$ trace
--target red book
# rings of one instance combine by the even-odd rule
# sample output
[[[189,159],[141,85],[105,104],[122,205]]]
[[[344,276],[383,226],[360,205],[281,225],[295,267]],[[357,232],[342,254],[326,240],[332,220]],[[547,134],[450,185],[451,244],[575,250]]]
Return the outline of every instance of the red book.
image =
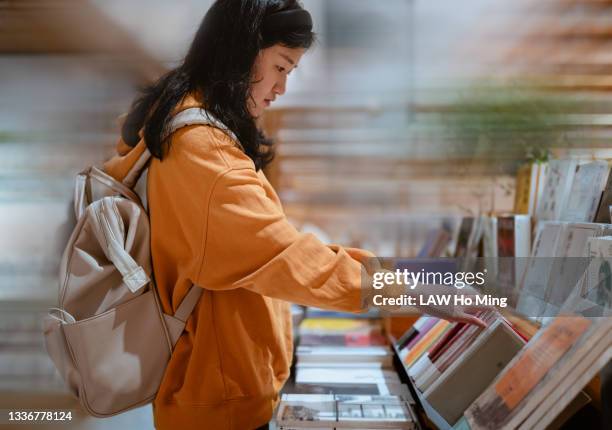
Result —
[[[466,323],[455,323],[453,327],[430,349],[428,353],[430,361],[433,363],[448,346],[451,342],[453,338],[457,336],[461,331],[463,327],[467,325]]]

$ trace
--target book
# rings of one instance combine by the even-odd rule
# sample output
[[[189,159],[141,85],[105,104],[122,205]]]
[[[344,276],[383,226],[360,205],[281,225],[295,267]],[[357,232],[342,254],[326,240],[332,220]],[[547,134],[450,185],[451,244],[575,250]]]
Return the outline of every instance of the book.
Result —
[[[516,309],[520,313],[527,316],[534,317],[542,315],[546,307],[545,297],[557,247],[557,244],[562,233],[566,226],[566,223],[551,221],[547,221],[538,223],[536,238],[533,244],[531,254],[528,260],[526,269],[518,288]]]
[[[454,423],[460,419],[464,411],[484,390],[522,348],[525,343],[505,321],[498,319],[481,334],[476,340],[437,380],[424,394],[425,398],[448,423]]]
[[[432,362],[436,361],[442,353],[447,345],[453,341],[467,324],[465,323],[454,323],[451,328],[451,329],[447,331],[441,339],[429,350],[428,355]]]
[[[434,344],[451,326],[451,322],[444,320],[439,320],[433,328],[417,343],[410,349],[405,357],[402,357],[402,361],[408,368],[413,365],[420,356],[426,352],[428,348]]]
[[[305,346],[299,345],[296,350],[296,355],[298,362],[328,362],[332,361],[353,362],[373,362],[380,363],[384,366],[391,366],[392,358],[392,354],[389,348],[385,346],[359,347],[314,346]]]
[[[354,428],[358,427],[369,428],[393,427],[414,428],[414,421],[406,402],[400,398],[395,396],[374,396],[336,395],[338,415],[338,427],[351,426]]]
[[[458,335],[466,324],[464,323],[452,323],[449,329],[428,349],[427,353],[420,357],[418,361],[408,370],[408,374],[416,381],[418,377],[425,373],[429,367],[433,366],[435,362],[444,350]]]
[[[481,216],[475,217],[471,229],[465,253],[463,256],[462,269],[464,271],[469,271],[473,270],[477,258],[482,244],[482,238],[486,216],[482,215]]]
[[[419,333],[419,332],[423,331],[423,327],[427,321],[434,317],[424,316],[421,317],[397,340],[396,345],[399,350],[405,348]]]
[[[560,216],[560,221],[577,222],[591,222],[595,217],[608,174],[610,169],[606,161],[598,160],[589,163],[578,165],[575,173],[570,191],[571,198],[567,199]]]
[[[386,338],[379,332],[350,332],[352,333],[338,334],[309,334],[301,335],[300,340],[300,345],[315,346],[323,345],[330,346],[343,346],[352,347],[375,346],[381,346],[387,344]]]
[[[529,215],[511,215],[497,217],[497,238],[498,246],[497,255],[500,257],[529,257],[531,246],[531,219]]]
[[[608,223],[612,222],[610,215],[610,208],[612,205],[612,171],[609,172],[607,181],[603,191],[601,195],[596,214],[593,221],[599,223]]]
[[[573,180],[576,170],[577,163],[576,160],[553,160],[549,161],[545,180],[541,198],[537,205],[536,217],[538,221],[553,220],[559,220],[563,209],[569,197]]]
[[[606,308],[612,308],[612,236],[597,237],[589,238],[587,242],[587,254],[589,258],[589,265],[582,286],[581,296],[601,307]]]
[[[376,381],[381,380],[386,382],[399,383],[400,381],[396,372],[392,370],[388,370],[383,368],[358,368],[346,367],[342,368],[336,367],[322,367],[326,365],[324,364],[320,367],[296,367],[295,379],[296,383],[310,383],[310,384],[327,381],[332,383],[343,382],[345,381],[359,383],[359,381]]]
[[[472,229],[475,219],[474,217],[463,217],[460,224],[458,229],[454,255],[455,258],[465,257],[467,253],[468,247],[468,243]]]
[[[324,425],[329,424],[333,427],[337,419],[335,399],[333,395],[293,394],[283,394],[276,419],[278,425],[289,426],[295,425],[301,427],[321,428]]]
[[[483,225],[483,257],[488,258],[498,258],[498,218],[495,216],[488,216],[484,218]]]
[[[413,346],[421,340],[421,339],[441,320],[435,317],[426,317],[419,329],[417,335],[412,338],[406,345],[405,347],[400,350],[400,358],[403,359]]]
[[[526,163],[519,167],[516,178],[516,189],[514,207],[514,213],[521,214],[534,215],[536,203],[538,179],[540,169],[538,163]]]
[[[527,214],[529,210],[529,191],[532,178],[532,164],[528,163],[519,167],[516,177],[516,187],[514,207],[513,212],[519,214]]]
[[[483,331],[481,327],[465,324],[460,328],[458,332],[447,344],[443,346],[437,357],[430,361],[432,365],[428,367],[420,374],[415,376],[415,385],[423,392],[427,391],[432,384],[469,348]],[[488,324],[493,324],[496,319],[500,317],[498,313],[491,311],[487,311],[478,313],[478,317]]]
[[[353,313],[328,310],[310,306],[306,308],[305,318],[341,318],[364,319],[375,319],[379,318],[379,314],[377,309],[373,308],[365,312],[357,314]]]
[[[379,320],[373,320],[349,318],[306,318],[301,323],[299,327],[300,334],[309,334],[325,332],[333,333],[362,330],[365,331],[381,331]]]
[[[479,429],[520,428],[543,428],[568,406],[580,391],[612,357],[612,318],[587,319],[579,315],[568,315],[564,314],[556,317],[552,322],[537,333],[484,392],[467,408],[465,415],[472,429]]]
[[[604,230],[604,225],[592,223],[568,223],[561,233],[555,253],[555,260],[553,264],[546,291],[545,298],[547,305],[545,312],[546,316],[554,315],[559,310],[561,306],[567,299],[575,288],[580,288],[581,284],[579,282],[586,270],[588,263],[586,251],[587,239],[600,235]]]
[[[307,346],[327,345],[346,346],[367,346],[386,345],[387,341],[382,333],[382,328],[378,320],[339,318],[308,318],[303,320],[298,329],[300,344]]]
[[[497,264],[497,288],[500,294],[507,297],[511,296],[520,283],[522,276],[526,269],[526,263],[529,256],[531,245],[531,221],[529,215],[514,215],[510,216],[501,216],[497,218],[497,238],[498,248],[497,253],[498,257]]]
[[[296,369],[303,368],[332,368],[351,369],[349,368],[358,369],[386,369],[381,362],[345,362],[341,361],[325,362],[305,362],[301,361],[294,364]]]
[[[400,396],[343,395],[283,394],[276,417],[276,423],[283,428],[324,428],[347,429],[351,428],[370,429],[401,429],[410,430],[415,428],[413,415],[407,402]]]
[[[535,219],[537,216],[537,212],[539,208],[539,204],[541,203],[547,176],[549,167],[547,162],[538,162],[538,179],[536,187],[536,196],[534,206],[534,212],[530,213]]]

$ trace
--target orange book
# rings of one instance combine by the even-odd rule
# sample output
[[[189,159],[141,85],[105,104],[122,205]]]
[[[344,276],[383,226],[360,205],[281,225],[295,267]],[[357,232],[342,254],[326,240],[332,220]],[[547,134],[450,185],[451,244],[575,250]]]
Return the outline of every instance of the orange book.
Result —
[[[404,359],[404,364],[408,367],[412,366],[420,356],[424,353],[451,327],[451,322],[444,320],[440,320],[433,328],[426,333],[424,337],[412,347]]]

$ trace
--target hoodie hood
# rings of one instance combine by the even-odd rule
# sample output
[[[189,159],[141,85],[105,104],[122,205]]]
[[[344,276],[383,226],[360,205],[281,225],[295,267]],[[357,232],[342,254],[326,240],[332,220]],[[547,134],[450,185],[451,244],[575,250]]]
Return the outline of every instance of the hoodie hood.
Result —
[[[103,164],[103,171],[119,181],[123,181],[130,170],[138,160],[147,147],[140,131],[141,140],[133,147],[129,146],[120,136],[116,146],[116,155]],[[186,96],[173,112],[173,116],[186,109],[194,107],[203,107],[192,94]]]

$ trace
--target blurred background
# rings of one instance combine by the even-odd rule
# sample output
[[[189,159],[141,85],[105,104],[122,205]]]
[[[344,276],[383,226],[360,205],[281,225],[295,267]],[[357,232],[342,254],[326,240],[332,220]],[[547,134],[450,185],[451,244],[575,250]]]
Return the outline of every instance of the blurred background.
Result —
[[[265,116],[264,127],[277,141],[277,157],[267,174],[282,198],[287,213],[296,226],[314,230],[333,242],[366,248],[382,256],[414,256],[429,230],[443,223],[456,223],[461,216],[513,209],[516,166],[525,161],[569,154],[587,159],[612,158],[612,1],[600,0],[435,0],[302,0],[312,14],[320,41],[290,78],[287,93]],[[99,164],[113,154],[118,135],[117,117],[126,111],[139,88],[179,62],[211,1],[179,0],[0,0],[0,409],[39,408],[77,408],[65,392],[41,343],[40,318],[57,300],[57,267],[70,230],[71,196],[74,175],[88,165]],[[75,428],[153,428],[148,406],[110,420],[77,419]]]

